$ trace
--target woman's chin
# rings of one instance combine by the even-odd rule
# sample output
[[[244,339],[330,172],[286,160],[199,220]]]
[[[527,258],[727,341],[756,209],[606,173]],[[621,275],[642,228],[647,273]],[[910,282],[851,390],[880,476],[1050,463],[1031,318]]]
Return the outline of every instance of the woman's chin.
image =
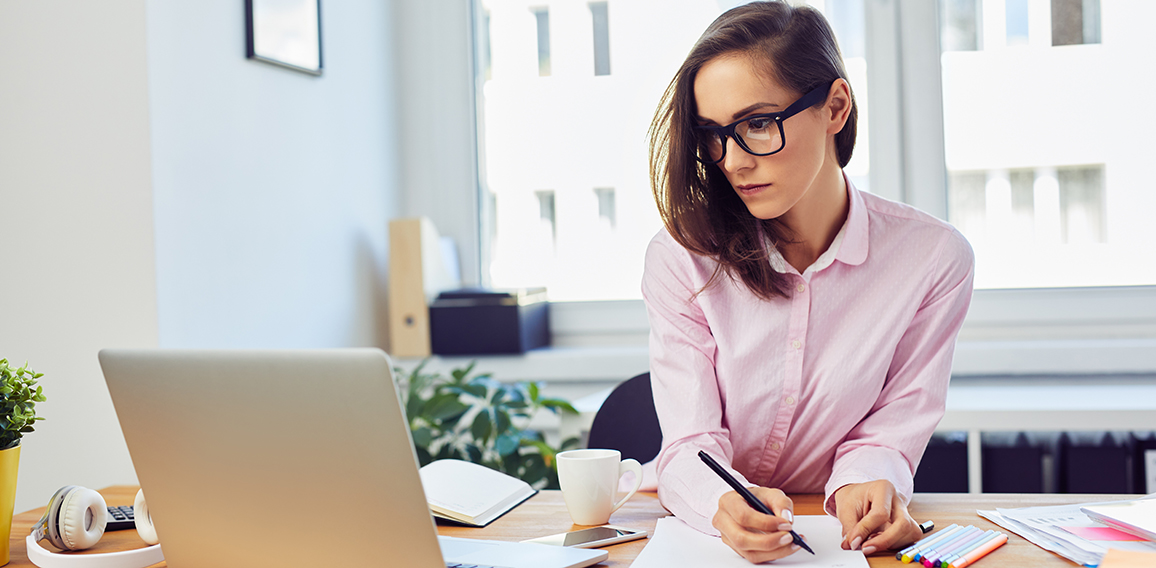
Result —
[[[787,212],[777,204],[767,203],[746,203],[749,212],[755,217],[761,220],[777,219]]]

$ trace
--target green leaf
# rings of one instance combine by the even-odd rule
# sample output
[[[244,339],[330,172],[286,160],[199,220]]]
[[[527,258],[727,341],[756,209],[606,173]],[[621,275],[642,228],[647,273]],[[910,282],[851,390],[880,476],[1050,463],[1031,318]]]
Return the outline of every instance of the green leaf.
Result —
[[[516,451],[520,444],[520,436],[516,434],[503,434],[498,437],[495,444],[495,449],[500,456],[506,456]]]
[[[468,395],[477,398],[485,398],[486,392],[487,390],[485,386],[473,384],[467,384],[460,386],[454,386],[447,388],[452,392],[454,392],[460,395]]]
[[[420,466],[427,465],[433,461],[432,457],[426,448],[420,447],[415,448],[418,459]]]
[[[476,445],[472,444],[466,444],[466,451],[469,461],[476,463],[482,463],[482,451]]]
[[[429,403],[425,410],[425,414],[435,420],[443,420],[465,412],[469,407],[462,403],[456,395],[447,393],[442,395],[435,396]]]
[[[500,404],[506,397],[506,390],[503,388],[498,388],[494,390],[490,399],[490,403],[495,406]]]
[[[532,382],[528,384],[528,392],[531,400],[535,402],[539,400],[540,393],[538,383]]]
[[[464,368],[453,369],[451,372],[454,382],[459,383],[463,382],[476,365],[476,360],[471,362]]]
[[[493,431],[493,422],[488,412],[484,411],[477,413],[471,427],[471,433],[475,440],[485,444]],[[499,428],[499,432],[503,431]]]
[[[506,433],[511,429],[511,419],[508,412],[501,410],[496,410],[496,429],[499,435]]]
[[[431,429],[427,427],[422,427],[413,431],[413,437],[415,445],[419,447],[428,448],[434,439]]]
[[[569,402],[562,399],[554,398],[548,398],[544,399],[541,399],[541,405],[556,413],[560,411],[569,414],[578,414],[578,412]]]

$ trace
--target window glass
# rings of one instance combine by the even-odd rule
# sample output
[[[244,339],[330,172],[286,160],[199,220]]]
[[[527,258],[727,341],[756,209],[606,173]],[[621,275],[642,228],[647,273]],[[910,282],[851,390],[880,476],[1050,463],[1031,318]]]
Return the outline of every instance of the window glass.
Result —
[[[639,298],[645,246],[661,226],[650,192],[646,133],[663,91],[697,38],[720,13],[742,2],[710,0],[480,0],[479,10],[476,52],[479,56],[480,162],[483,191],[483,257],[488,258],[488,284],[498,288],[544,286],[554,301]],[[859,140],[848,173],[860,188],[869,189],[863,0],[830,0],[810,3],[827,14],[847,56],[846,64],[860,109]]]
[[[1148,92],[1155,85],[1150,75],[1135,73],[1150,66],[1145,26],[1156,14],[1156,3],[1140,0],[1123,0],[1102,5],[1098,0],[940,0],[945,156],[948,170],[949,220],[967,236],[977,254],[976,288],[1004,288],[1139,285],[1156,284],[1156,263],[1151,252],[1148,214],[1156,205],[1156,192],[1150,191],[1148,163],[1156,145],[1149,133],[1156,123],[1151,114],[1117,103],[1118,84]]]

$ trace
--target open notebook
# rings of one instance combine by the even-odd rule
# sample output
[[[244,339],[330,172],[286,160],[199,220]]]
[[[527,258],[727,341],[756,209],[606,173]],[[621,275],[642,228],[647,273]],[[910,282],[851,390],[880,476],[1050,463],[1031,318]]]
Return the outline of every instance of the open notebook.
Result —
[[[486,525],[537,493],[530,485],[521,480],[482,465],[460,460],[445,459],[432,462],[421,468],[420,474],[430,509],[435,516],[468,525],[481,527]]]

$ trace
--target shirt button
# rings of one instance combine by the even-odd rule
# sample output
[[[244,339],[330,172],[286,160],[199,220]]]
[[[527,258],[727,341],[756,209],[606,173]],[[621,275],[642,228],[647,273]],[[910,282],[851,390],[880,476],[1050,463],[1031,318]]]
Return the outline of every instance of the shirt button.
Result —
[[[799,285],[798,283],[797,289],[799,292],[803,292],[806,290],[806,286],[804,284],[800,283]]]
[[[787,397],[785,400],[786,404],[791,405],[792,405],[795,403],[795,399],[792,397]]]
[[[773,450],[779,450],[781,446],[778,442],[773,442],[769,447]]]
[[[797,340],[793,340],[791,344],[793,348],[798,349],[802,348],[801,347],[801,342]]]

